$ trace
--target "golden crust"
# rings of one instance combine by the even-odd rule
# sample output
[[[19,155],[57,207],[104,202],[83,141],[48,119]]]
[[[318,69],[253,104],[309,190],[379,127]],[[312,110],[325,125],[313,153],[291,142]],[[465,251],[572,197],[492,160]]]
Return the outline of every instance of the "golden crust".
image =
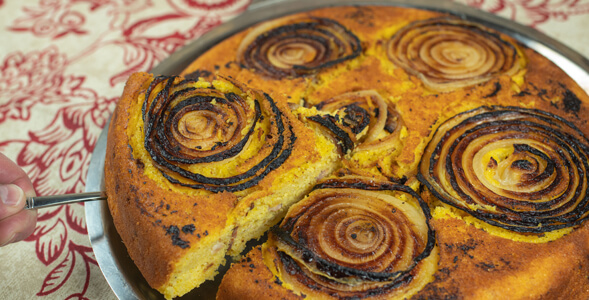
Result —
[[[219,73],[271,94],[291,118],[295,118],[287,109],[287,102],[311,106],[345,93],[368,89],[373,90],[392,103],[401,117],[406,131],[394,156],[367,165],[363,160],[375,159],[366,155],[347,156],[342,173],[371,174],[378,178],[407,179],[407,185],[416,185],[417,168],[426,145],[437,125],[457,114],[484,105],[516,106],[539,109],[563,117],[589,136],[588,111],[589,97],[565,72],[534,51],[516,43],[525,61],[524,71],[515,75],[500,75],[486,82],[445,92],[431,91],[418,78],[389,62],[383,45],[397,30],[414,21],[446,16],[442,13],[407,8],[366,6],[325,8],[296,15],[332,18],[357,35],[364,49],[358,58],[326,68],[308,77],[274,79],[259,75],[256,71],[242,68],[236,52],[242,40],[252,29],[248,29],[220,43],[189,65],[182,75],[212,79]],[[433,281],[412,298],[417,299],[489,299],[493,298],[528,299],[586,299],[589,295],[589,281],[586,276],[589,266],[589,229],[586,223],[562,237],[526,242],[524,237],[513,238],[514,233],[497,233],[487,224],[474,220],[461,220],[462,214],[445,215],[446,206],[425,190],[421,195],[429,204],[431,209],[440,208],[441,213],[435,214],[432,223],[439,251],[439,265]],[[162,229],[189,224],[196,225],[194,234],[179,233],[181,239],[195,246],[207,235],[218,235],[227,228],[228,218],[232,222],[247,214],[256,200],[270,194],[276,172],[260,182],[260,187],[238,202],[236,194],[224,193],[197,196],[184,194],[157,183],[143,173],[142,166],[134,157],[124,125],[130,117],[132,103],[153,78],[146,74],[136,74],[131,77],[114,115],[109,132],[106,169],[117,171],[106,177],[109,205],[115,224],[132,257],[150,284],[157,288],[168,283],[178,261],[188,250],[173,245],[173,235]],[[263,262],[261,248],[253,248],[242,261],[234,263],[223,279],[217,299],[302,299],[286,287]],[[300,155],[286,162],[282,169],[295,169],[304,162],[318,162],[322,156],[313,152],[313,133],[300,122],[292,122],[298,137],[295,147]],[[232,241],[242,233],[232,227]],[[153,218],[165,212],[165,218]],[[236,228],[248,226],[238,222]],[[153,203],[145,206],[144,201]]]
[[[390,65],[381,47],[383,42],[401,27],[413,21],[442,16],[438,13],[413,9],[369,6],[365,7],[339,7],[315,10],[298,15],[325,17],[336,20],[358,36],[364,48],[363,55],[349,62],[322,70],[315,75],[291,80],[260,77],[253,71],[240,69],[236,64],[228,69],[221,67],[218,73],[228,73],[263,89],[290,95],[289,101],[297,103],[303,97],[308,106],[350,91],[374,89],[384,96],[394,99],[395,108],[403,118],[408,134],[404,141],[403,149],[394,160],[390,177],[406,176],[411,184],[424,149],[437,125],[456,114],[484,105],[515,106],[538,109],[563,117],[589,136],[588,112],[589,96],[565,72],[533,50],[516,43],[526,61],[524,72],[513,76],[502,75],[483,83],[446,92],[434,92],[424,87],[418,78]],[[484,225],[473,225],[473,221],[462,220],[455,215],[448,217],[437,215],[432,222],[436,236],[440,259],[438,269],[432,281],[412,299],[586,299],[589,295],[589,281],[586,276],[589,263],[589,225],[585,223],[568,234],[550,241],[527,242],[492,232]],[[262,260],[262,250],[256,247],[242,260],[233,264],[224,277],[216,299],[232,299],[238,295],[243,299],[303,299],[281,284]],[[225,41],[199,59],[187,68],[186,73],[209,68],[207,61],[223,62],[234,59],[236,54],[226,45],[238,45],[247,30]],[[422,194],[432,209],[444,205],[427,191]],[[348,161],[344,165],[349,166],[354,164]]]
[[[448,219],[434,219],[433,224],[436,231],[440,254],[439,268],[434,281],[424,288],[414,299],[438,299],[453,296],[459,299],[585,299],[589,292],[589,281],[586,276],[589,233],[587,226],[578,229],[574,232],[555,241],[540,244],[521,242],[495,236],[455,218]]]

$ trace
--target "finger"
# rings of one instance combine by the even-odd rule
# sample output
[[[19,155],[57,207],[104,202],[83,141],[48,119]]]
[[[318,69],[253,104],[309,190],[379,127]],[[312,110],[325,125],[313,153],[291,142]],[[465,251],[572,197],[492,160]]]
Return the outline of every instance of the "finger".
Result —
[[[9,184],[11,183],[19,186],[24,191],[25,195],[30,196],[35,196],[35,192],[32,184],[29,178],[22,168],[13,162],[7,157],[0,152],[0,184]]]
[[[0,153],[0,246],[10,243],[22,240],[29,236],[35,229],[37,217],[37,210],[23,210],[25,203],[25,195],[34,197],[35,193],[32,183],[26,173],[20,167],[5,156]]]
[[[37,213],[35,210],[22,210],[16,214],[2,220],[0,220],[0,246],[2,246],[22,240],[26,238],[32,234],[35,228]]]
[[[16,214],[22,210],[25,205],[26,200],[24,191],[18,186],[14,184],[0,184],[0,221],[6,218]]]

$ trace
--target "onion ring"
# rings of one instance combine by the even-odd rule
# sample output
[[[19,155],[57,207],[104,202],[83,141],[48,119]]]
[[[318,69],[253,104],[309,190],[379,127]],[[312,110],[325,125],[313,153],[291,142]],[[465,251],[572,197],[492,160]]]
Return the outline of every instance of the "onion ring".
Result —
[[[400,287],[409,285],[413,277],[424,271],[419,268],[420,263],[431,255],[435,245],[435,235],[429,224],[431,216],[428,207],[418,194],[408,187],[387,182],[381,182],[361,176],[347,176],[339,178],[329,179],[317,185],[309,196],[292,208],[280,226],[275,226],[272,230],[269,240],[279,260],[282,278],[290,283],[300,284],[336,297],[351,298],[355,297],[362,298],[367,296],[390,292]]]
[[[313,74],[319,70],[356,57],[361,53],[362,49],[359,39],[350,31],[337,22],[326,18],[317,18],[311,17],[302,19],[291,19],[287,24],[272,22],[265,23],[251,31],[242,41],[238,48],[237,55],[241,64],[248,68],[274,78],[307,76]]]
[[[420,164],[418,178],[440,200],[464,211],[489,224],[517,232],[541,233],[579,225],[589,217],[588,171],[589,167],[589,142],[582,132],[571,123],[560,117],[540,110],[515,107],[485,106],[456,115],[440,125],[426,148]]]
[[[180,81],[175,77],[160,76],[153,80],[146,92],[142,110],[145,140],[144,145],[155,165],[170,182],[183,186],[215,192],[243,190],[254,186],[270,172],[278,167],[289,157],[296,138],[288,121],[271,97],[246,87],[230,79],[224,79],[231,87],[228,91],[222,92],[214,87],[203,87],[200,82],[189,80]],[[230,174],[219,177],[210,176],[199,172],[211,164],[216,162],[219,169],[224,162],[230,164],[239,159],[250,162],[246,171],[236,168]],[[258,147],[253,151],[248,149]]]
[[[526,63],[516,44],[480,25],[456,18],[435,18],[411,23],[395,33],[385,45],[387,54],[390,60],[411,74],[420,78],[425,86],[436,91],[448,91],[485,82],[500,75],[515,75]]]

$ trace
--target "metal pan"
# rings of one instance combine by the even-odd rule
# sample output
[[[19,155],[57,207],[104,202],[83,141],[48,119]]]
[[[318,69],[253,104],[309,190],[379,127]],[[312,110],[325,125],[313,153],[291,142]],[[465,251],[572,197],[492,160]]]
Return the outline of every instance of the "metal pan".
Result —
[[[251,5],[248,11],[226,23],[222,24],[167,58],[151,71],[155,74],[174,75],[180,73],[189,63],[216,44],[230,36],[259,22],[290,14],[328,6],[345,5],[385,5],[417,8],[450,13],[465,19],[482,24],[511,36],[530,48],[535,50],[555,63],[577,82],[584,90],[589,92],[589,60],[561,43],[533,29],[479,10],[448,1],[428,0],[321,0],[271,0],[257,2]],[[161,294],[149,286],[128,255],[124,245],[114,226],[107,204],[103,201],[86,202],[86,219],[89,237],[98,263],[107,281],[119,299],[164,299]],[[86,192],[102,191],[104,187],[104,164],[108,123],[99,138],[93,153],[87,178]],[[180,299],[214,299],[221,277],[225,270],[221,270],[220,274],[215,281],[207,282]]]

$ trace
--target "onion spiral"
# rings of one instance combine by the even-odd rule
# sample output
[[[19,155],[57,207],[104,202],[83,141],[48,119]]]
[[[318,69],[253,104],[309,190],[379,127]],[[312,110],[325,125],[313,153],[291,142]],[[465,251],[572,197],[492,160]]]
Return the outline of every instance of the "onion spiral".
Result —
[[[404,123],[400,115],[395,109],[394,104],[387,101],[375,90],[365,90],[361,91],[345,93],[321,102],[315,106],[317,109],[338,115],[344,125],[350,128],[352,132],[356,135],[356,141],[358,145],[355,150],[367,150],[386,146],[391,147],[391,143],[395,142]]]
[[[238,57],[243,65],[247,68],[253,69],[267,76],[275,78],[288,77],[298,77],[312,74],[318,70],[357,57],[361,51],[360,41],[354,34],[337,22],[326,18],[307,18],[303,19],[294,19],[286,24],[282,23],[278,26],[273,22],[266,23],[251,31],[242,41],[238,49]]]
[[[414,191],[405,186],[354,176],[347,176],[340,178],[327,180],[317,185],[309,196],[290,210],[280,227],[274,227],[269,239],[271,245],[275,246],[284,280],[292,284],[301,284],[314,290],[320,290],[334,297],[351,298],[363,298],[367,296],[388,293],[402,286],[408,285],[416,274],[422,271],[418,266],[422,260],[430,256],[435,243],[434,231],[429,227],[430,212],[428,207]]]
[[[144,145],[154,164],[170,182],[183,186],[215,192],[228,191],[232,192],[246,189],[254,186],[270,172],[280,166],[290,155],[292,147],[296,139],[288,120],[282,113],[270,96],[250,89],[232,80],[219,81],[224,91],[207,83],[188,80],[181,81],[175,77],[160,76],[153,80],[146,92],[142,110],[145,140]],[[212,176],[213,172],[222,169],[226,171],[222,176]]]
[[[486,82],[491,78],[505,74],[511,76],[518,72],[525,63],[515,44],[479,25],[464,20],[452,18],[434,18],[409,24],[394,34],[386,44],[386,51],[390,60],[410,73],[420,78],[426,87],[438,91],[445,91]]]
[[[419,180],[427,186],[432,193],[442,201],[467,212],[477,218],[492,225],[518,232],[541,233],[574,226],[583,222],[589,217],[589,202],[587,173],[589,169],[589,142],[582,132],[571,123],[558,116],[540,110],[511,107],[492,106],[479,108],[459,114],[444,122],[437,130],[426,148],[420,164]]]

